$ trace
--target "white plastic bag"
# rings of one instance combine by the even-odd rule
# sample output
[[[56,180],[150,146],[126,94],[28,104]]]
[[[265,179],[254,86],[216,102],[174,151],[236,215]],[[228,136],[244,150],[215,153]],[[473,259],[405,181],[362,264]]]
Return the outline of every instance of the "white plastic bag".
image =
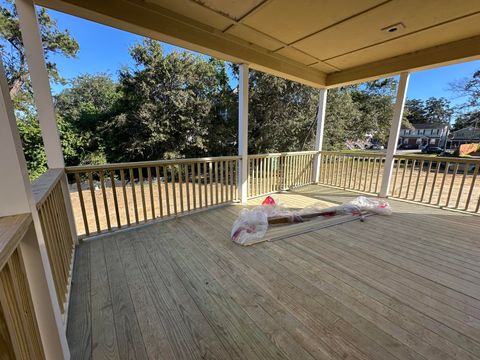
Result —
[[[368,198],[363,196],[359,196],[347,204],[350,204],[358,207],[361,211],[365,211],[381,215],[392,215],[392,210],[389,204],[386,200],[375,198]]]
[[[249,245],[258,241],[263,238],[268,228],[268,219],[267,212],[272,209],[265,209],[264,205],[250,210],[248,209],[242,209],[232,228],[231,235],[231,240],[242,245]]]

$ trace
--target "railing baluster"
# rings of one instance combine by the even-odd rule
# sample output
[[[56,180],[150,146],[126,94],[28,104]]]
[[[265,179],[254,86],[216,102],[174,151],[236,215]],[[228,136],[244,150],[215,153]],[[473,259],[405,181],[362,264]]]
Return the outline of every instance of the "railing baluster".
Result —
[[[450,165],[450,163],[448,162],[446,162],[445,169],[444,168],[444,173],[441,184],[440,188],[436,205],[440,205],[442,193],[443,193],[444,186],[449,169]]]
[[[184,190],[183,173],[183,169],[181,165],[178,165],[178,185],[179,189],[180,207],[180,212],[183,213],[184,211]]]
[[[419,167],[419,172],[418,170],[417,176],[415,188],[413,198],[414,202],[415,201],[417,193],[419,183],[421,175],[422,169],[423,171],[424,160],[421,160]]]
[[[163,209],[163,199],[162,192],[161,179],[160,168],[161,167],[157,166],[155,167],[155,171],[157,179],[157,184],[158,198],[159,208],[160,218],[163,218],[164,214]]]
[[[169,183],[168,166],[162,166],[162,170],[165,183],[165,194],[166,202],[167,216],[171,216],[170,198]]]
[[[213,205],[214,205],[214,199],[213,184],[214,178],[213,169],[213,165],[211,161],[209,163],[209,172],[210,190],[210,204]]]
[[[203,208],[202,196],[201,179],[202,179],[201,172],[201,163],[199,162],[197,162],[197,175],[198,181],[197,179],[198,194],[199,204],[199,208]]]
[[[187,211],[191,211],[191,207],[190,190],[190,181],[189,168],[189,164],[185,164],[185,184],[187,199],[186,198],[187,206]]]
[[[191,164],[192,176],[192,191],[193,205],[193,209],[197,209],[196,190],[196,182],[195,163],[193,163]]]
[[[146,203],[144,187],[143,168],[138,168],[137,170],[139,175],[139,179],[141,194],[141,198],[143,213],[143,219],[145,223],[147,220],[147,214]]]
[[[433,180],[428,203],[431,204],[432,202],[434,192],[435,188],[436,181],[439,173],[441,161],[436,161],[436,165],[435,172]]]
[[[89,230],[88,221],[86,213],[85,204],[83,196],[82,187],[81,189],[80,177],[78,173],[75,173],[75,177],[80,204],[83,221],[84,225],[85,233],[88,236],[90,234]]]
[[[135,181],[134,172],[133,168],[130,168],[129,171],[131,188],[134,208],[135,221],[137,225],[139,223],[139,219],[137,203],[136,196]]]
[[[131,225],[129,211],[129,205],[127,195],[125,178],[125,174],[123,169],[121,169],[120,172],[122,188],[124,202],[124,206],[127,220],[127,225],[129,226]]]
[[[375,193],[377,193],[378,194],[380,190],[379,188],[380,184],[380,173],[382,168],[383,162],[383,157],[381,157],[380,156],[379,161],[377,172],[375,187]]]
[[[454,184],[456,175],[458,170],[459,165],[458,161],[455,165],[452,179],[451,180],[450,186],[445,207],[449,207],[450,200]]]
[[[236,164],[232,161],[229,161],[230,179],[230,201],[233,201],[234,199],[234,184],[233,186],[234,178],[234,164]]]
[[[224,198],[224,166],[223,161],[220,161],[220,198],[220,202],[223,203],[224,203],[225,199]]]
[[[429,163],[427,171],[425,178],[423,187],[421,196],[420,201],[423,202],[426,189],[430,172],[431,172],[432,165],[432,161],[429,161]]]
[[[168,166],[167,169],[167,177],[169,172],[170,173],[170,177],[172,193],[172,200],[174,211],[174,216],[178,215],[177,199],[178,199],[176,188],[176,174],[174,166]]]
[[[378,158],[374,157],[370,160],[372,160],[371,172],[370,177],[369,188],[368,192],[372,192],[373,181],[376,167],[377,165],[377,159]]]
[[[455,208],[458,208],[459,206],[460,200],[462,196],[463,192],[463,189],[468,171],[468,163],[464,163],[463,174],[463,175],[460,187],[459,189],[456,203]]]
[[[104,207],[105,215],[107,223],[107,226],[108,230],[111,230],[110,216],[109,211],[107,199],[106,192],[104,177],[104,172],[102,169],[99,173],[101,186],[102,195]]]
[[[118,228],[121,228],[122,224],[121,224],[119,208],[118,199],[116,190],[115,177],[114,173],[115,174],[113,170],[109,171],[111,183],[113,198],[114,202],[115,214]]]
[[[95,220],[97,232],[100,232],[101,230],[98,213],[98,209],[97,207],[95,191],[93,183],[93,177],[92,172],[88,172],[88,177],[90,192],[92,200],[92,205],[93,207]]]
[[[204,191],[205,207],[208,207],[208,181],[207,162],[205,162],[203,163],[204,173]]]
[[[469,206],[476,180],[477,177],[479,172],[480,163],[477,163],[475,167],[470,187],[466,201],[466,204],[464,210],[467,211],[468,211]]]
[[[412,178],[416,163],[417,160],[415,159],[413,159],[412,166],[410,171],[409,180],[408,178],[408,183],[406,191],[405,199],[408,199],[408,196],[410,192],[410,187]]]
[[[151,210],[152,219],[154,219],[156,218],[155,209],[155,205],[153,191],[152,177],[151,168],[149,167],[147,167],[147,173],[149,189],[150,200]]]

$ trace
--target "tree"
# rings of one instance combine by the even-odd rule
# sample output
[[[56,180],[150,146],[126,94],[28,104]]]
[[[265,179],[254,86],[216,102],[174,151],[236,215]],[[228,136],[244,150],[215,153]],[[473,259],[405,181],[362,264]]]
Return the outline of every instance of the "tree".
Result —
[[[130,53],[136,64],[133,69],[123,69],[120,73],[120,84],[123,95],[119,102],[119,112],[105,124],[103,133],[106,143],[108,161],[128,161],[169,158],[184,156],[193,157],[209,154],[208,144],[212,142],[209,132],[213,125],[219,123],[220,116],[216,111],[223,110],[222,99],[228,90],[222,64],[188,52],[175,52],[165,55],[159,42],[152,40],[145,40],[131,48]],[[231,121],[227,116],[225,122]]]
[[[427,123],[434,124],[443,124],[445,125],[449,123],[450,119],[454,112],[449,100],[443,97],[438,98],[430,97],[425,102],[425,111]]]
[[[450,89],[455,92],[461,97],[466,98],[466,101],[458,107],[460,114],[456,120],[454,126],[454,130],[456,130],[470,126],[477,127],[480,125],[480,70],[476,70],[470,79],[467,78],[459,80],[450,84]]]
[[[301,84],[255,70],[251,70],[249,74],[249,153],[256,153],[294,151],[302,150],[311,146],[311,140],[315,130],[311,125],[315,123],[318,100],[318,90]]]
[[[16,9],[11,0],[7,0],[1,8],[0,13],[0,49],[5,68],[11,96],[15,102],[20,96],[20,101],[31,94],[31,90],[24,48],[20,30],[18,17]],[[47,69],[51,78],[55,81],[63,83],[64,79],[60,75],[57,67],[54,62],[49,61],[49,57],[53,54],[60,54],[67,57],[75,57],[79,49],[78,43],[72,38],[67,30],[61,31],[58,27],[56,21],[52,19],[45,8],[38,8],[37,15],[46,61]]]
[[[363,139],[365,135],[370,134],[380,143],[385,143],[387,142],[393,114],[394,98],[396,86],[396,80],[391,78],[376,80],[365,83],[360,86],[349,87],[352,100],[355,105],[356,109],[360,112],[360,116],[352,116],[351,120],[347,123],[347,129],[350,135],[350,140]],[[356,113],[352,109],[352,115]]]
[[[420,99],[408,99],[405,104],[405,116],[410,123],[415,124],[420,124],[427,123],[427,118],[424,101]]]
[[[405,115],[409,122],[413,124],[432,124],[445,125],[449,123],[450,119],[454,113],[454,109],[451,104],[450,101],[443,97],[438,98],[434,97],[430,97],[425,101],[418,99],[409,99],[406,103],[406,113]]]
[[[75,153],[65,158],[67,165],[90,164],[106,162],[105,147],[102,132],[103,128],[110,118],[116,115],[117,107],[118,102],[122,96],[119,86],[106,74],[95,74],[93,75],[82,75],[75,78],[71,81],[70,87],[65,89],[55,97],[55,106],[58,117],[70,126],[71,130],[76,134],[76,143],[72,144],[75,148]]]
[[[0,51],[5,69],[11,97],[16,111],[17,121],[30,176],[33,179],[41,175],[47,168],[41,133],[33,102],[31,85],[29,79],[24,47],[21,35],[17,13],[12,1],[8,0],[3,3],[0,9]],[[79,49],[77,42],[70,36],[69,32],[59,30],[56,21],[50,17],[46,9],[40,8],[37,12],[38,19],[47,67],[50,77],[54,81],[64,83],[65,81],[58,72],[56,64],[48,60],[52,54],[60,54],[67,57],[75,57]],[[74,144],[78,141],[68,124],[61,121],[58,125],[66,159],[73,154]]]

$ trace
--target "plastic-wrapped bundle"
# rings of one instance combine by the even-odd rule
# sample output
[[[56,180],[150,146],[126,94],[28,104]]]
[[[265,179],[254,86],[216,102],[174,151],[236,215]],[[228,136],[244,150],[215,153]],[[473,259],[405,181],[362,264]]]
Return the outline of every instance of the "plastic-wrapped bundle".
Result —
[[[236,221],[234,222],[231,233],[231,240],[242,245],[250,245],[261,241],[268,229],[269,224],[285,224],[300,223],[315,218],[321,217],[325,218],[340,215],[346,215],[361,216],[363,211],[383,215],[390,215],[392,212],[390,205],[385,200],[368,198],[361,196],[347,203],[341,205],[328,208],[323,208],[321,203],[303,209],[299,211],[292,211],[285,209],[283,205],[272,198],[269,195],[260,206],[253,209],[242,209]]]
[[[268,218],[264,208],[266,206],[261,206],[251,210],[247,209],[242,209],[238,217],[234,223],[231,233],[231,240],[242,245],[248,245],[257,242],[263,238],[268,228]]]
[[[389,204],[386,200],[375,198],[369,198],[362,196],[360,196],[348,203],[358,207],[361,211],[365,211],[381,215],[392,215],[392,210]]]

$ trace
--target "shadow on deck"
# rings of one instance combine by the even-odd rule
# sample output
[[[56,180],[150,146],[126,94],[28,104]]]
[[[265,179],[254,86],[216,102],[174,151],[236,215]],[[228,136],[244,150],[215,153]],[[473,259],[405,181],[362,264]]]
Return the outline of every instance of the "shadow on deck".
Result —
[[[241,206],[226,206],[114,234],[82,243],[77,250],[74,268],[68,328],[68,337],[73,358],[202,359],[472,359],[480,358],[480,217],[391,200],[394,213],[391,217],[372,216],[364,223],[354,221],[281,240],[244,248],[229,242],[230,228]],[[341,203],[359,195],[354,193],[318,186],[309,186],[300,190],[278,195],[288,206],[301,207],[320,201]],[[262,200],[251,200],[252,206]]]

